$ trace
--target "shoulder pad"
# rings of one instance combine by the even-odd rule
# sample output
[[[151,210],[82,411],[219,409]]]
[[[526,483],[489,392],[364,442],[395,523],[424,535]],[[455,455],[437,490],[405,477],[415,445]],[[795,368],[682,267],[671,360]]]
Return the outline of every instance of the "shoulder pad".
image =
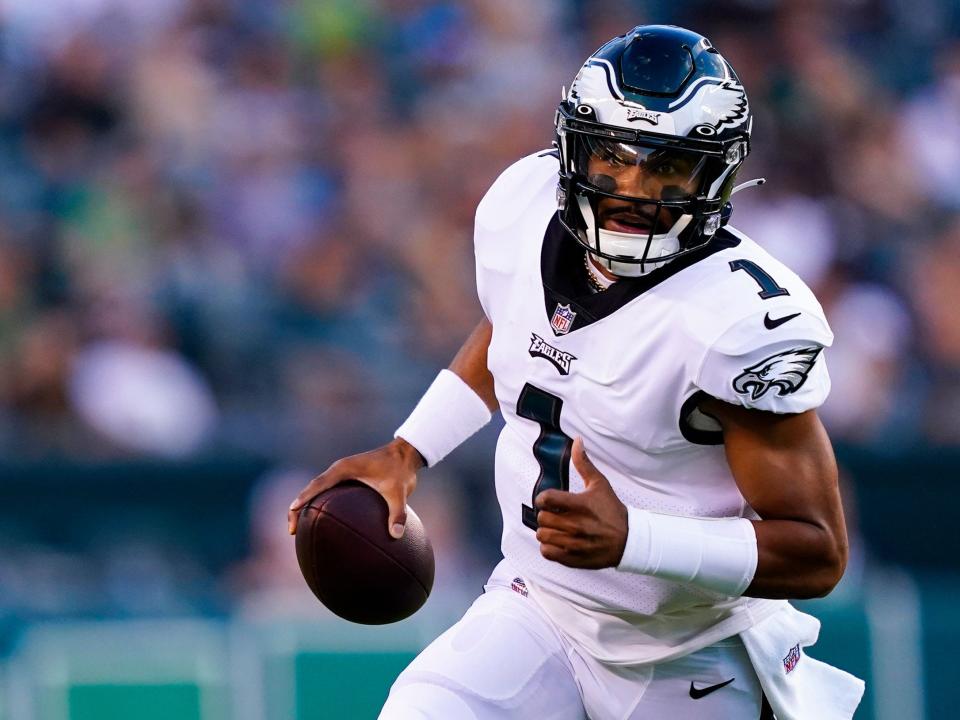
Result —
[[[559,167],[556,157],[548,151],[541,151],[521,159],[509,167],[496,179],[479,204],[476,215],[477,226],[496,231],[511,224],[526,210],[532,200],[548,189],[552,192],[558,181]]]

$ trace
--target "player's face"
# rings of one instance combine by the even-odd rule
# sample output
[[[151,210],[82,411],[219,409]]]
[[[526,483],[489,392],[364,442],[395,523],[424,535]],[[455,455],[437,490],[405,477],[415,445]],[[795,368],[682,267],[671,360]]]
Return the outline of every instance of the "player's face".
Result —
[[[703,171],[703,158],[693,153],[668,149],[645,148],[641,146],[595,139],[588,144],[590,152],[587,167],[587,181],[606,192],[647,200],[685,200],[695,195],[699,189]],[[598,205],[599,224],[601,228],[620,232],[642,234],[648,233],[656,221],[656,234],[667,232],[677,220],[679,212],[662,206],[658,212],[652,203],[632,203],[627,200],[602,197]]]

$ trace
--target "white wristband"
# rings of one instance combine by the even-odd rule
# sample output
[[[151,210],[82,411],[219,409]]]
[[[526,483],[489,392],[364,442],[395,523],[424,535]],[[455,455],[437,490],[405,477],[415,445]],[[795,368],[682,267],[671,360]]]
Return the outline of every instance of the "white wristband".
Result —
[[[493,415],[478,394],[457,375],[450,370],[444,369],[438,375],[422,397],[410,415],[393,435],[404,439],[420,452],[429,467],[434,465],[490,421]]]
[[[623,557],[617,569],[695,585],[727,596],[736,597],[741,596],[751,582],[756,571],[758,556],[756,534],[752,522],[744,518],[696,518],[666,515],[628,506],[628,535]]]

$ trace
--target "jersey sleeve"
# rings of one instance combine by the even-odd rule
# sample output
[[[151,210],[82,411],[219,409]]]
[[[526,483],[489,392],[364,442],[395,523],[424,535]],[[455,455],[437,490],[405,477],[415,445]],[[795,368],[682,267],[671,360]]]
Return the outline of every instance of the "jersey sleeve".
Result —
[[[731,326],[707,349],[700,366],[696,385],[707,394],[729,403],[776,413],[800,413],[820,406],[829,394],[830,380],[823,351],[832,344],[833,336],[823,314],[804,308],[787,308],[780,306],[776,320],[792,315],[791,319],[768,330],[769,314],[750,315]]]

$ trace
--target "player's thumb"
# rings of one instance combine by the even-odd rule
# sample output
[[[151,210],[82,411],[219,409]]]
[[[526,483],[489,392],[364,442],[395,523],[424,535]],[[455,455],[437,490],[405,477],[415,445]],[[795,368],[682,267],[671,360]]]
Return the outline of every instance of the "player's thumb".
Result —
[[[393,538],[398,539],[403,536],[407,519],[405,498],[394,496],[386,498],[388,506],[388,532]]]
[[[584,446],[582,437],[578,436],[574,441],[572,448],[572,459],[575,467],[583,479],[587,490],[599,484],[607,484],[606,478],[595,466],[586,453]]]

